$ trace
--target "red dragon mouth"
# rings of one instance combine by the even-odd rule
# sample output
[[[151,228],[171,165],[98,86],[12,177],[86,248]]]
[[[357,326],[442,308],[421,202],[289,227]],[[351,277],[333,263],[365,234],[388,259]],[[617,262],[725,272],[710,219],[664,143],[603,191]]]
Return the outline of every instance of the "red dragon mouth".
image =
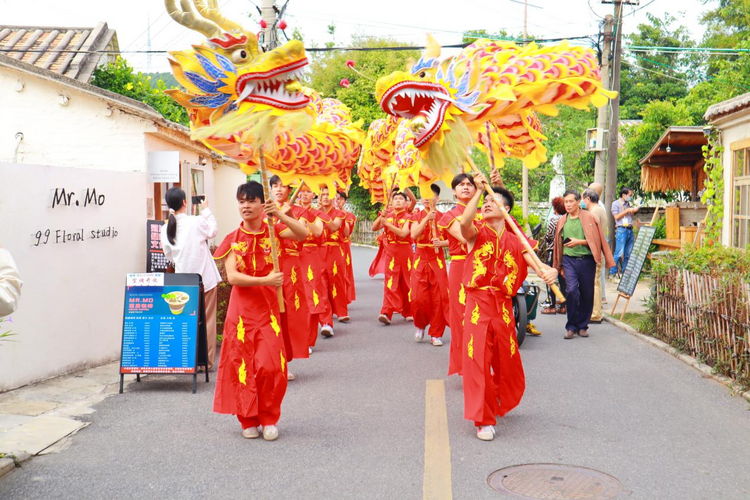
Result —
[[[411,119],[421,117],[425,120],[425,125],[418,135],[414,143],[416,147],[420,147],[436,134],[442,125],[445,117],[445,112],[452,100],[448,91],[439,84],[417,81],[403,81],[389,88],[381,99],[381,106],[386,113],[402,118]]]
[[[239,97],[237,102],[252,102],[269,105],[278,108],[292,110],[304,108],[310,103],[309,98],[300,91],[290,92],[286,89],[287,83],[298,81],[304,74],[302,68],[308,64],[307,58],[303,58],[292,63],[264,72],[255,72],[247,73],[239,77],[236,83],[236,91]]]

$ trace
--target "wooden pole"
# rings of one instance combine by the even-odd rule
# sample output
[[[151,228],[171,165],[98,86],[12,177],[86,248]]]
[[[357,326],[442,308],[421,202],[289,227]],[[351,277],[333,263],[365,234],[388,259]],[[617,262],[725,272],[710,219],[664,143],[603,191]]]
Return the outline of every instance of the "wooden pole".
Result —
[[[280,273],[278,244],[275,233],[273,217],[269,215],[267,218],[269,229],[272,252],[273,268],[275,273]],[[264,151],[264,147],[260,145],[259,152],[261,177],[264,194],[264,198],[267,200],[272,200],[271,195],[266,166]],[[279,303],[280,312],[285,312],[284,302],[282,288],[277,286],[277,295]]]
[[[516,235],[525,249],[540,269],[541,269],[543,264],[529,243],[525,235],[515,223],[503,206],[501,202],[497,204],[505,220],[506,224]],[[556,283],[549,286],[555,295],[558,302],[562,303],[567,302]],[[484,182],[484,187],[487,194],[498,200],[497,196],[488,183]],[[477,174],[481,173],[469,156],[468,161],[473,172]]]
[[[289,200],[289,205],[294,205],[299,194],[300,194],[301,190],[305,185],[305,183],[303,179],[300,183],[300,184],[293,194]]]
[[[436,194],[430,201],[430,208],[432,212],[436,212],[436,201],[438,197]],[[434,238],[438,239],[438,234],[437,221],[433,219],[432,224],[433,234]],[[439,249],[436,245],[434,248],[436,254],[439,254]]]

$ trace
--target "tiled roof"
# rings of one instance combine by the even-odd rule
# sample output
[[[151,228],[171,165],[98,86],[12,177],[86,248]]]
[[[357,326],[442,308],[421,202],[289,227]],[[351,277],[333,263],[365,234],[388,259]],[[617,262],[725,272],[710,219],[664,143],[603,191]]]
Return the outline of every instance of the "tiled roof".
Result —
[[[750,107],[750,92],[742,95],[714,104],[708,108],[704,115],[704,119],[710,122],[719,118]]]
[[[93,28],[43,27],[15,26],[0,25],[0,54],[31,64],[41,69],[46,70],[84,82],[88,83],[95,68],[101,63],[112,60],[119,51],[119,47],[115,30],[109,29],[106,23],[99,23]],[[110,53],[102,53],[98,51],[107,51]]]

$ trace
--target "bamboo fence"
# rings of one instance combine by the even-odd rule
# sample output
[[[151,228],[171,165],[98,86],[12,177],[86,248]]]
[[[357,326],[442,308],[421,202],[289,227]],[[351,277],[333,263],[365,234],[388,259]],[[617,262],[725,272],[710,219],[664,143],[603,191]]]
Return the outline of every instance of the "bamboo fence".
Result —
[[[750,330],[750,284],[736,275],[714,276],[696,273],[674,267],[656,279],[656,328],[653,335],[714,368],[716,372],[731,377],[743,385],[750,385],[750,349],[748,345],[748,334]]]

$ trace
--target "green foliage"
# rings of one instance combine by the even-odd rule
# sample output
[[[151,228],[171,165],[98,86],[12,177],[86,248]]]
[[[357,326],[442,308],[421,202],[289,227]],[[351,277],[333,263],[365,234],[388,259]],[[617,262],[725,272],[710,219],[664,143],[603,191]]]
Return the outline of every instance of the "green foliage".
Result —
[[[188,115],[184,108],[174,101],[163,91],[168,89],[162,80],[157,81],[153,88],[148,77],[139,72],[135,72],[124,58],[118,57],[116,61],[105,66],[100,66],[94,71],[91,84],[99,87],[145,103],[150,106],[168,120],[186,125],[190,124]]]
[[[163,82],[166,88],[180,88],[180,84],[179,84],[174,76],[171,72],[159,72],[155,73],[144,73],[143,76],[145,76],[152,88],[156,88],[159,81]]]
[[[750,252],[741,249],[719,245],[713,246],[703,246],[697,249],[691,245],[680,251],[670,252],[653,263],[654,276],[664,276],[674,269],[685,270],[698,274],[704,274],[725,279],[736,277],[746,280],[750,279]]]
[[[17,335],[9,330],[3,331],[2,325],[6,322],[10,322],[10,317],[6,318],[0,318],[0,345],[2,345],[2,342],[13,341],[9,338]]]
[[[705,13],[700,22],[705,26],[705,30],[702,45],[710,47],[725,48],[732,48],[750,40],[750,32],[746,29],[750,21],[750,0],[704,0],[704,3],[718,4],[715,8]],[[719,66],[735,58],[723,56],[712,56],[708,62],[708,74],[714,74],[721,70]]]
[[[708,176],[704,183],[705,190],[701,201],[708,206],[708,216],[706,222],[705,233],[709,239],[717,242],[721,240],[724,210],[724,171],[722,161],[723,149],[721,139],[718,133],[714,130],[709,137],[708,144],[703,146],[703,154],[705,161],[704,170]]]
[[[621,119],[637,119],[642,115],[646,106],[651,102],[657,100],[671,101],[684,97],[688,91],[688,76],[690,68],[696,63],[696,56],[691,54],[677,53],[631,53],[623,61],[621,76]],[[647,13],[648,23],[638,24],[638,31],[626,37],[629,44],[641,46],[694,47],[695,43],[690,39],[688,29],[681,25],[673,28],[676,18],[667,12],[662,19]]]

